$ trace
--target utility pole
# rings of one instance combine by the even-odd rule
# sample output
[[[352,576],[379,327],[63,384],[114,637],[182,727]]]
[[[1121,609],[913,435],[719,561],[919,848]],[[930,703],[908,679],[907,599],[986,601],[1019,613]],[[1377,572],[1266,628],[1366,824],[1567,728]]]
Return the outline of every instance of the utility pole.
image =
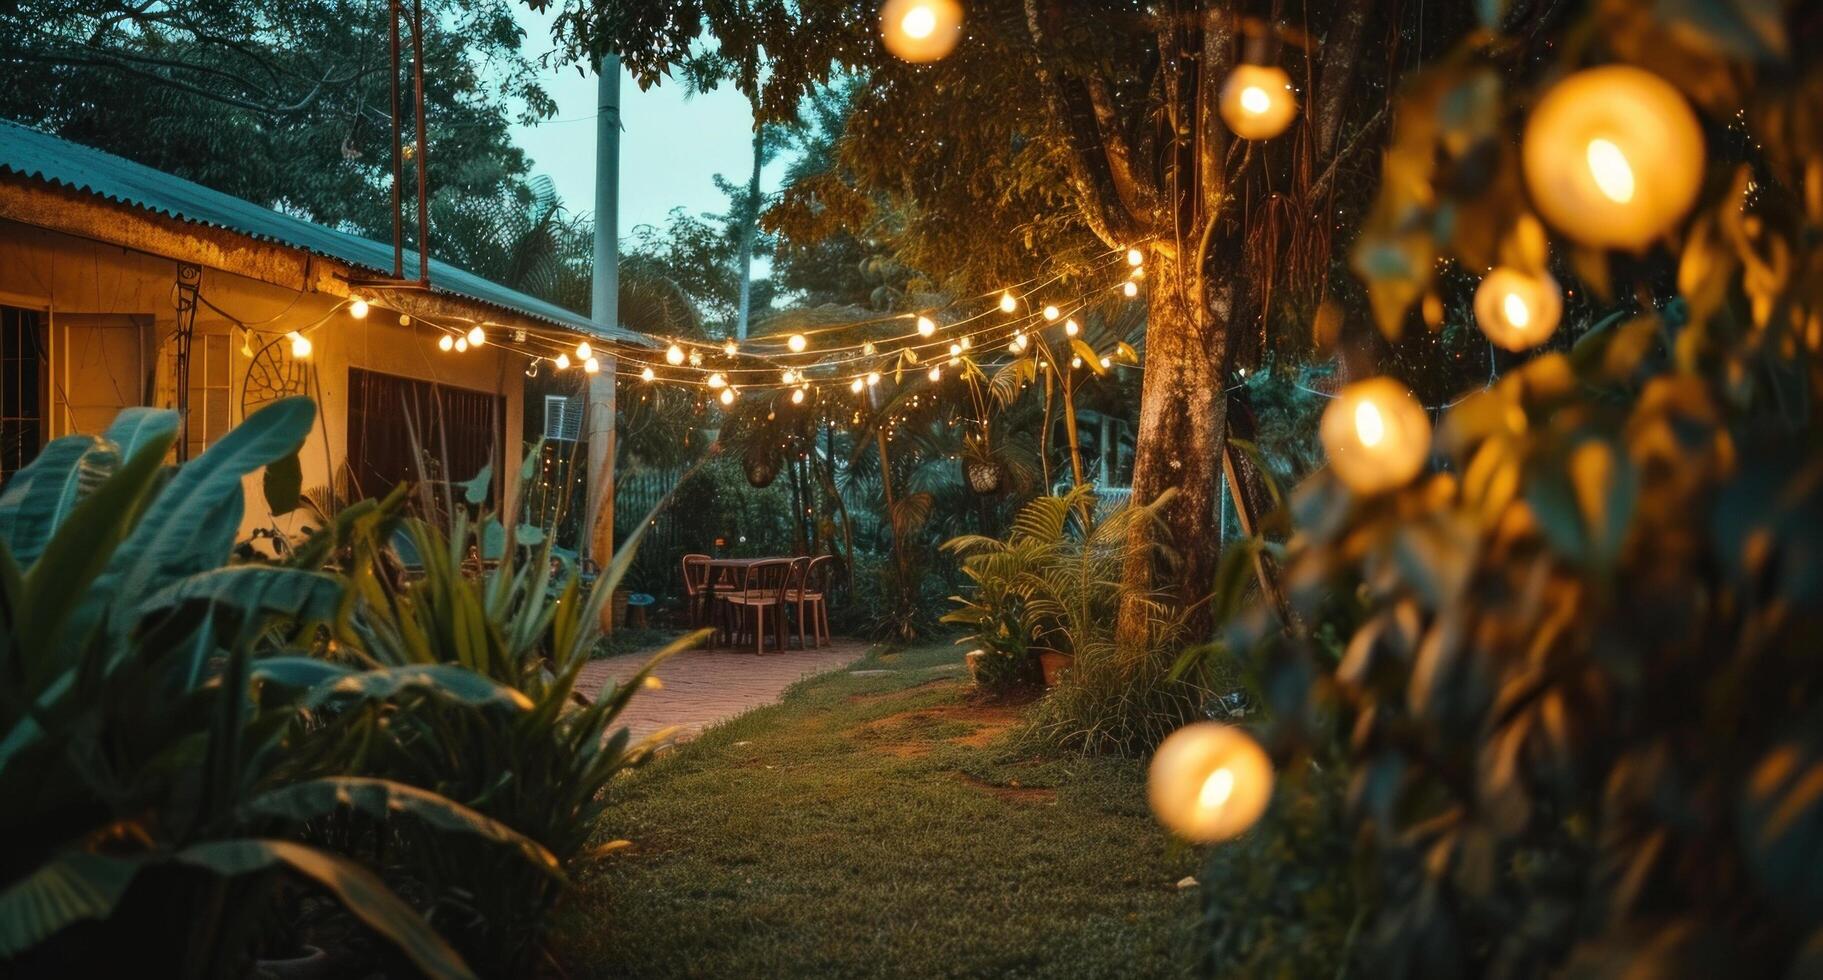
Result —
[[[606,55],[598,66],[598,107],[596,141],[595,215],[591,318],[604,333],[618,326],[618,189],[620,128],[620,62],[617,55]],[[602,356],[600,372],[588,377],[588,477],[589,511],[582,551],[604,567],[612,558],[614,546],[615,358]]]

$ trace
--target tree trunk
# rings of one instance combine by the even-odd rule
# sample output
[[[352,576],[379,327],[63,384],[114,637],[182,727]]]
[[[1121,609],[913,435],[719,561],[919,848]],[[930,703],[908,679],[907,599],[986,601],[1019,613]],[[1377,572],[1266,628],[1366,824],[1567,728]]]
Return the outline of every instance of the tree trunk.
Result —
[[[754,132],[752,168],[748,185],[738,262],[740,271],[739,300],[736,328],[736,339],[743,340],[747,339],[751,312],[752,263],[759,211],[762,168],[764,161],[764,127],[758,127]]]
[[[1131,493],[1135,503],[1151,503],[1170,487],[1178,494],[1164,512],[1164,541],[1181,557],[1177,575],[1161,582],[1148,528],[1137,526],[1131,534],[1123,570],[1123,598],[1116,635],[1117,643],[1125,650],[1135,650],[1147,640],[1146,610],[1140,600],[1148,589],[1165,588],[1182,607],[1199,603],[1211,588],[1219,555],[1218,490],[1225,446],[1227,401],[1224,393],[1233,284],[1225,279],[1206,283],[1200,273],[1157,247],[1147,258],[1148,314],[1145,363]],[[1191,642],[1203,640],[1210,628],[1206,602],[1191,613]]]

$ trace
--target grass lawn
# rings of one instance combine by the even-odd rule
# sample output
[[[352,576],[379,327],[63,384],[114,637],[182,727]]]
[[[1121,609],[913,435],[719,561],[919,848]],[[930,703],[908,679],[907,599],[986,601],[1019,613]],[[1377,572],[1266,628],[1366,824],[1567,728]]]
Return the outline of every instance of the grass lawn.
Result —
[[[1185,973],[1198,907],[1195,891],[1175,887],[1199,866],[1196,852],[1170,842],[1147,816],[1139,765],[1121,760],[1032,758],[1004,738],[1019,709],[972,705],[956,647],[942,646],[869,656],[850,670],[799,683],[783,701],[716,727],[624,782],[601,839],[628,838],[636,844],[585,871],[564,908],[555,940],[562,966],[570,976],[1159,976]]]

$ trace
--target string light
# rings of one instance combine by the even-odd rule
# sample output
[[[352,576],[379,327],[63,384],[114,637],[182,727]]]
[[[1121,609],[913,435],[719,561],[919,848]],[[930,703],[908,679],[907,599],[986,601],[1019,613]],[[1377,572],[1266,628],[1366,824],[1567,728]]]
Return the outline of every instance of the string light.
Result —
[[[890,52],[903,60],[914,63],[924,63],[938,60],[950,53],[961,38],[962,10],[956,0],[889,0],[881,6],[880,27],[883,42]]]
[[[444,333],[439,337],[438,344],[439,349],[445,352],[452,351],[454,344],[454,339],[451,335]]]
[[[1045,320],[1053,322],[1058,319],[1061,314],[1059,308],[1054,305],[1046,305],[1042,311],[1042,315]]]
[[[790,399],[793,404],[800,404],[804,401],[805,393],[803,389],[794,389],[791,394]]]
[[[572,364],[567,352],[560,352],[554,362],[557,369],[562,370],[567,370]]]
[[[725,388],[721,391],[720,398],[721,405],[727,406],[732,405],[735,399],[735,394],[732,388]]]
[[[1067,336],[1073,337],[1078,335],[1080,328],[1079,324],[1073,318],[1066,321],[1064,329]]]
[[[1122,284],[1122,292],[1128,298],[1132,298],[1137,296],[1139,290],[1136,282],[1130,280]]]
[[[585,372],[591,375],[596,374],[600,371],[600,362],[596,357],[592,356],[583,361],[583,365]]]
[[[1126,253],[1126,257],[1127,263],[1131,266],[1137,267],[1142,265],[1144,261],[1144,256],[1142,251],[1137,248],[1129,248]]]
[[[1274,779],[1270,760],[1256,741],[1238,728],[1206,720],[1182,727],[1161,742],[1148,768],[1147,801],[1160,823],[1187,840],[1209,844],[1234,837],[1249,829],[1263,814],[1271,798]]]
[[[872,356],[875,352],[875,344],[871,341],[867,341],[863,343],[862,352],[864,356]]]
[[[730,339],[723,345],[723,352],[726,356],[733,357],[737,355],[739,349],[737,344],[734,340]]]
[[[1010,292],[1003,292],[999,300],[999,307],[1001,311],[1009,314],[1015,312],[1017,308],[1017,301]]]
[[[865,383],[863,378],[857,377],[851,382],[850,387],[851,391],[858,394],[864,389]]]
[[[1104,369],[1109,369],[1112,365],[1111,358],[1104,356],[1099,359],[1100,366]]]
[[[783,384],[790,385],[796,381],[797,376],[795,371],[788,368],[781,373],[781,379]]]
[[[408,314],[401,313],[399,317],[399,325],[406,328],[412,324],[412,317]]]
[[[1333,470],[1344,484],[1359,494],[1374,494],[1407,484],[1422,470],[1429,453],[1431,437],[1429,420],[1422,406],[1409,390],[1393,379],[1381,376],[1344,386],[1323,412],[1318,431]]]
[[[787,345],[790,350],[795,353],[801,352],[805,350],[808,344],[806,337],[802,334],[793,334],[788,338]]]
[[[458,337],[454,342],[454,348],[457,353],[464,353],[470,348],[466,337]]]
[[[1240,64],[1232,71],[1221,90],[1219,111],[1223,119],[1236,135],[1246,140],[1263,140],[1277,136],[1289,126],[1297,115],[1297,101],[1291,90],[1291,80],[1283,69],[1272,65]]]
[[[590,343],[586,340],[582,340],[576,345],[575,352],[577,361],[586,361],[589,357],[593,356],[593,351]],[[673,350],[678,349],[673,345]]]
[[[962,348],[959,343],[952,343],[949,348],[949,352],[952,358],[952,359],[960,355]]]
[[[707,385],[711,390],[723,388],[726,384],[726,380],[720,372],[709,374],[706,380]]]
[[[1079,369],[1083,366],[1083,362],[1080,356],[1073,355],[1071,361],[1071,367],[1074,369]]]
[[[654,380],[656,376],[654,369],[648,366],[642,369],[640,376],[643,381],[650,382]]]
[[[1507,350],[1520,351],[1537,346],[1554,333],[1561,315],[1562,297],[1560,287],[1548,273],[1529,274],[1513,267],[1501,266],[1491,270],[1478,287],[1473,301],[1478,325],[1491,342]]]
[[[959,345],[963,350],[967,350],[971,349],[972,343],[971,338],[967,336],[963,336],[960,341]]]
[[[467,335],[468,341],[471,347],[478,347],[483,346],[486,342],[487,337],[485,332],[481,326],[477,325],[470,329]]]
[[[369,304],[363,299],[357,298],[352,301],[349,308],[349,312],[352,317],[356,319],[365,319],[369,312]]]
[[[700,350],[693,349],[689,351],[688,358],[689,363],[693,366],[700,366],[703,362],[703,356]]]
[[[929,381],[935,383],[941,381],[941,369],[937,366],[932,366],[927,373],[927,377]]]
[[[876,386],[881,377],[879,371],[869,371],[865,377],[865,384],[869,387]]]
[[[667,362],[675,366],[683,363],[685,359],[685,354],[682,348],[678,345],[674,343],[669,346],[665,355]],[[581,352],[581,348],[579,346],[579,356]]]
[[[290,344],[290,350],[292,357],[300,360],[309,358],[313,349],[313,345],[310,339],[298,331],[292,331],[287,334]]]
[[[916,328],[919,335],[926,337],[932,336],[936,330],[936,323],[927,316],[919,316],[916,321]]]

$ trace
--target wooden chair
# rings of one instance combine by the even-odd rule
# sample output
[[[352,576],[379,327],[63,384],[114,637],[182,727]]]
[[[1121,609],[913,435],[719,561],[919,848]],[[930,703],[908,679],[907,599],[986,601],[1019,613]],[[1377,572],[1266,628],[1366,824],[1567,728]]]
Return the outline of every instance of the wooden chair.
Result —
[[[717,600],[726,604],[730,613],[729,630],[731,642],[738,645],[751,634],[756,655],[762,653],[770,614],[776,649],[782,652],[785,648],[785,624],[786,594],[791,582],[792,561],[788,559],[760,561],[748,567],[740,590],[716,593]]]
[[[683,588],[686,602],[686,614],[689,627],[696,628],[702,626],[711,612],[708,582],[710,556],[702,554],[684,554],[681,559]]]
[[[806,648],[806,624],[818,647],[830,642],[826,599],[833,562],[833,556],[823,555],[812,559],[798,559],[807,563],[796,587],[788,591],[787,602],[794,608],[797,621],[800,648]]]

